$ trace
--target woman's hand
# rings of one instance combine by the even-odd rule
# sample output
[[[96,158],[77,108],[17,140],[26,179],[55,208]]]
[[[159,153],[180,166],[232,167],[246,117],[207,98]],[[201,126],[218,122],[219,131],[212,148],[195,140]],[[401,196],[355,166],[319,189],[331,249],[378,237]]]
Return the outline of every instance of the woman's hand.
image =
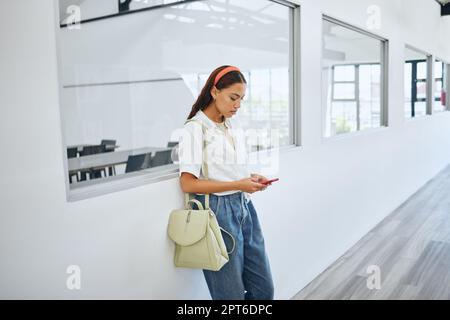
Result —
[[[237,181],[238,185],[238,189],[241,191],[249,193],[253,193],[257,191],[261,191],[267,188],[266,187],[266,186],[260,183],[259,183],[257,178],[251,177],[252,178],[247,178],[240,180]]]
[[[269,180],[265,177],[261,175],[257,174],[251,174],[252,179],[257,182],[264,185],[265,187],[261,190],[265,190],[268,185],[271,185],[271,183],[267,184],[264,184],[265,182]]]

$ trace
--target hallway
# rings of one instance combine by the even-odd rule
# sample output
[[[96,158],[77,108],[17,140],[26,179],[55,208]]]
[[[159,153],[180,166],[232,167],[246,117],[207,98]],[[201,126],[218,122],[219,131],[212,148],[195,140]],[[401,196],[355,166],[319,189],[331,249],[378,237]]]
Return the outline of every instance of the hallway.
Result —
[[[426,299],[450,299],[450,166],[448,166],[366,235],[361,240],[294,297],[293,299]],[[370,266],[379,266],[381,273],[381,288],[369,290],[367,284],[367,279],[374,273],[366,268]]]

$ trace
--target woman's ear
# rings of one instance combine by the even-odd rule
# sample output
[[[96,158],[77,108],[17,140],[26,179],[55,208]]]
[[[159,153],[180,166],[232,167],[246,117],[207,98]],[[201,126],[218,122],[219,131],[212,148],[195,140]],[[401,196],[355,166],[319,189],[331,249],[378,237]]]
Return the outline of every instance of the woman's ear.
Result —
[[[213,98],[216,99],[217,95],[219,91],[214,85],[211,89],[210,93]]]

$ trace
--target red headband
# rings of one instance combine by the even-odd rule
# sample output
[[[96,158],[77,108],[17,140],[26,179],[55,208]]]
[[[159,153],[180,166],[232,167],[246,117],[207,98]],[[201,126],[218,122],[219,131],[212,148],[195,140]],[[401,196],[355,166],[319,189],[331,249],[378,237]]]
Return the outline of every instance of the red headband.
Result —
[[[237,71],[240,72],[240,69],[236,67],[230,66],[225,68],[220,72],[217,75],[214,82],[214,85],[218,85],[217,84],[222,77],[226,74],[233,71]]]

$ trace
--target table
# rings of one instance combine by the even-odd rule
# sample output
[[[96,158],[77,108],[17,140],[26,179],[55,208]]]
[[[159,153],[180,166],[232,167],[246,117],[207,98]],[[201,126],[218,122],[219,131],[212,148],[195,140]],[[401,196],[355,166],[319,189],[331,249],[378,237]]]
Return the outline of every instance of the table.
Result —
[[[72,148],[77,148],[77,152],[80,153],[81,153],[84,147],[97,146],[100,144],[79,144],[77,145],[71,145],[67,146],[67,149]],[[106,145],[106,150],[108,151],[119,148],[121,146],[117,145]]]
[[[144,148],[125,150],[114,152],[109,152],[68,159],[68,169],[69,173],[90,169],[100,169],[116,165],[122,164],[126,164],[130,155],[136,155],[148,153],[154,153],[157,151],[161,151],[170,150],[173,148],[157,147],[146,147]]]

